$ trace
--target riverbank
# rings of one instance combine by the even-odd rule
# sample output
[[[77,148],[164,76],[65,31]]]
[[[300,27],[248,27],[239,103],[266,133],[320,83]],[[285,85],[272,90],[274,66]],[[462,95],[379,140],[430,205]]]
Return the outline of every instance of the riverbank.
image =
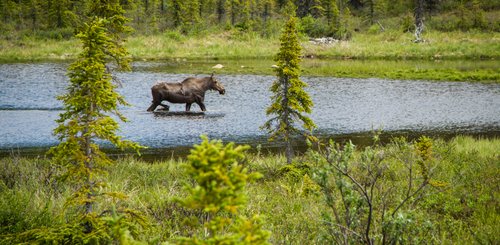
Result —
[[[359,59],[317,59],[305,58],[301,61],[302,75],[306,76],[335,77],[346,78],[375,78],[415,80],[448,81],[466,81],[471,82],[494,83],[500,82],[500,67],[497,60],[375,60],[371,59],[367,60]],[[146,61],[146,64],[154,64],[148,67],[142,66],[135,68],[142,71],[195,74],[208,74],[215,72],[218,74],[233,74],[276,75],[272,66],[275,62],[271,59],[202,59],[192,60],[180,59],[156,61]],[[212,68],[220,63],[224,68],[218,69]]]
[[[498,241],[499,215],[495,209],[499,206],[498,186],[500,139],[476,139],[469,137],[457,137],[448,141],[437,139],[432,140],[430,172],[434,183],[427,187],[423,195],[408,208],[403,208],[397,221],[405,225],[394,227],[395,232],[402,232],[399,238],[415,242],[424,240],[428,243],[485,243]],[[277,244],[331,243],[332,230],[327,219],[332,214],[319,187],[312,181],[319,166],[315,164],[317,158],[305,155],[296,159],[297,169],[285,167],[285,159],[280,155],[263,155],[258,152],[248,155],[244,165],[252,172],[258,171],[263,175],[262,179],[247,186],[248,204],[244,212],[248,215],[259,214],[264,216],[264,229],[271,231],[270,243]],[[169,242],[180,236],[196,233],[196,228],[184,218],[187,211],[175,204],[173,198],[187,195],[182,185],[191,182],[184,170],[185,159],[176,159],[147,163],[130,157],[122,159],[108,169],[110,173],[106,180],[109,184],[104,191],[112,192],[117,191],[126,193],[129,197],[118,205],[141,211],[147,219],[149,226],[138,233],[138,238],[144,241]],[[29,159],[13,156],[0,159],[0,216],[1,223],[0,240],[9,238],[7,234],[18,234],[30,229],[56,227],[68,221],[60,215],[64,207],[64,202],[72,191],[56,178],[58,170],[43,158]],[[376,150],[384,153],[384,162],[391,164],[413,163],[418,166],[419,159],[415,152],[417,144],[402,140],[396,140]],[[402,184],[407,168],[392,168],[387,179],[380,179],[382,183]],[[372,232],[375,236],[382,228],[380,220],[375,218]],[[356,147],[355,154],[359,156],[365,149]],[[106,202],[97,208],[102,209],[111,204]],[[380,191],[390,187],[382,185]],[[400,190],[406,190],[406,186],[400,186]],[[361,214],[367,210],[360,209]],[[393,194],[399,189],[393,189]]]
[[[424,43],[413,43],[413,34],[394,31],[387,31],[379,34],[354,33],[352,40],[335,42],[328,44],[314,44],[306,38],[302,39],[304,59],[302,65],[304,75],[363,78],[372,77],[395,79],[413,79],[496,82],[500,81],[500,67],[498,63],[500,56],[500,33],[449,32],[426,32]],[[198,62],[215,64],[230,60],[235,65],[231,66],[226,63],[224,68],[216,71],[220,73],[231,74],[274,74],[270,67],[273,63],[272,58],[279,48],[278,39],[267,39],[251,33],[227,32],[216,34],[203,34],[187,37],[171,31],[161,34],[146,36],[133,36],[129,38],[126,46],[135,61],[162,61],[176,64],[177,72],[188,72],[194,69],[201,73],[211,73],[214,69],[210,66],[195,67]],[[73,61],[80,50],[76,40],[38,40],[26,38],[18,40],[0,40],[0,62],[7,63],[18,62]]]

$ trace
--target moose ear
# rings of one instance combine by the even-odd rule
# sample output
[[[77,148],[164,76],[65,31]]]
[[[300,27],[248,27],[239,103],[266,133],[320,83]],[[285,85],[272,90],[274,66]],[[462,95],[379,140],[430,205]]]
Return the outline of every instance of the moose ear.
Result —
[[[211,77],[212,79],[214,75],[214,72],[212,72]]]

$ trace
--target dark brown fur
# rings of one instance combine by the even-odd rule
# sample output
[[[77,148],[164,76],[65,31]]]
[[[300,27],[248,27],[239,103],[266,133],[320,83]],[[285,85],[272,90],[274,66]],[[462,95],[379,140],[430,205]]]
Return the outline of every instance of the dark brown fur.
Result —
[[[193,103],[197,103],[200,107],[202,111],[206,111],[204,103],[204,98],[206,90],[217,90],[220,94],[224,94],[225,92],[224,86],[214,78],[212,73],[211,77],[197,78],[191,77],[186,79],[180,83],[176,83],[160,82],[155,84],[151,89],[153,99],[152,104],[146,111],[154,111],[158,105],[162,105],[167,111],[170,107],[161,103],[165,100],[172,103],[186,103],[186,111],[190,111],[191,105]]]

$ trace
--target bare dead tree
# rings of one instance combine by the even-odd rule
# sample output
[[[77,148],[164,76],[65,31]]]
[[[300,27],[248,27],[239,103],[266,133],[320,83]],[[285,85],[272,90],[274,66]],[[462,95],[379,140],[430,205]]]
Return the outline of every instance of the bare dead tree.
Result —
[[[419,42],[423,42],[422,35],[423,30],[424,32],[424,0],[414,0],[416,1],[416,5],[414,13],[415,19],[415,38],[414,42],[419,43]]]

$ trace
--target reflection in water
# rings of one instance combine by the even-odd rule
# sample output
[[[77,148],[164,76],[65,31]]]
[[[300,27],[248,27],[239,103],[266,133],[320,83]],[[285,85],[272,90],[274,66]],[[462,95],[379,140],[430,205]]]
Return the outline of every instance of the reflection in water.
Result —
[[[204,118],[209,118],[224,117],[224,113],[212,113],[198,112],[188,111],[190,112],[182,111],[167,111],[157,110],[153,112],[153,113],[155,117],[176,117],[180,118],[185,117],[192,119],[197,118],[203,119]],[[147,112],[145,113],[149,114],[152,112]]]
[[[355,139],[359,133],[366,139],[367,135],[361,132],[368,132],[375,128],[382,128],[387,132],[400,132],[401,134],[438,133],[442,135],[461,133],[499,136],[500,129],[500,84],[384,80],[378,79],[346,79],[322,77],[302,77],[310,85],[307,89],[315,103],[311,117],[317,125],[316,134],[325,137],[343,137]],[[265,132],[258,128],[267,120],[265,110],[270,101],[268,89],[274,76],[238,75],[222,75],[216,76],[226,88],[226,94],[222,96],[215,92],[207,92],[205,102],[208,112],[202,113],[197,105],[193,104],[191,113],[185,113],[183,104],[172,104],[169,112],[145,112],[151,102],[150,88],[156,80],[173,81],[180,81],[190,75],[140,71],[135,72],[118,74],[123,84],[118,90],[132,106],[121,109],[130,122],[121,124],[120,135],[149,147],[151,153],[182,146],[187,147],[200,141],[199,136],[203,134],[226,141],[235,141],[241,143],[261,144],[268,147],[277,147],[267,142]],[[23,149],[35,147],[48,147],[57,143],[57,139],[52,135],[62,104],[54,97],[65,92],[66,82],[66,64],[51,64],[0,64],[0,149]]]

